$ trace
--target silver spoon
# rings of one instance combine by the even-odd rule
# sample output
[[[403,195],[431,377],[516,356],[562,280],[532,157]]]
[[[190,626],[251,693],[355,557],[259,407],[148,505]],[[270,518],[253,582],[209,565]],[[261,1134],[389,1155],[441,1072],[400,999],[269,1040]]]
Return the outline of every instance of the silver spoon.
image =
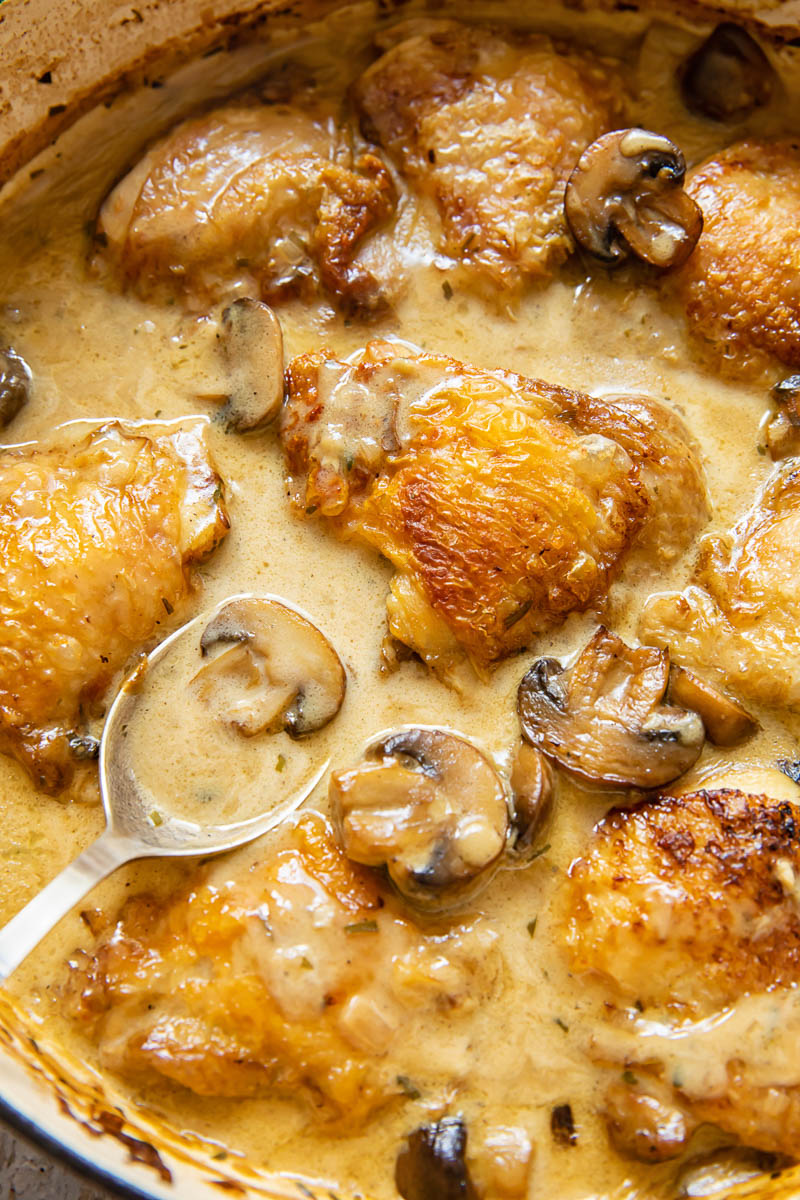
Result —
[[[106,716],[99,752],[99,783],[106,820],[105,831],[0,930],[0,983],[7,978],[68,911],[86,895],[88,891],[123,864],[143,857],[212,856],[244,845],[272,829],[302,804],[319,782],[330,763],[327,759],[298,793],[278,802],[266,812],[241,822],[219,825],[203,825],[164,814],[162,822],[156,826],[149,817],[153,799],[142,791],[130,761],[125,732],[137,704],[137,689],[132,682],[141,678],[141,666],[122,685]],[[224,601],[210,613],[201,614],[166,638],[146,659],[147,672],[180,641],[204,624],[229,601]]]

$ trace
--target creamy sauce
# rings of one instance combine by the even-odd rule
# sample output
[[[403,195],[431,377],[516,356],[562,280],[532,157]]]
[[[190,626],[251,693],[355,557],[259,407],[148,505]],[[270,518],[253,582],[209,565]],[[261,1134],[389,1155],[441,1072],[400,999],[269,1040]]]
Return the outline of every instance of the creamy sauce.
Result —
[[[679,1031],[637,1022],[604,1051],[612,1067],[597,1067],[586,1052],[597,1041],[603,994],[596,984],[571,977],[554,937],[553,898],[558,882],[615,796],[586,793],[563,781],[540,856],[525,870],[502,869],[473,906],[496,937],[502,964],[500,986],[457,1032],[440,1016],[417,1035],[415,1097],[391,1106],[352,1136],[318,1127],[302,1105],[269,1097],[239,1102],[202,1098],[163,1083],[130,1090],[138,1104],[257,1163],[379,1198],[391,1196],[394,1158],[403,1133],[441,1112],[445,1098],[475,1127],[508,1128],[535,1146],[529,1194],[569,1199],[675,1195],[681,1165],[641,1166],[610,1152],[598,1107],[609,1073],[653,1039],[675,1068],[694,1060],[711,1079],[735,1044],[745,1042],[760,1059],[760,1081],[800,1082],[797,996],[751,1001],[709,1025]],[[211,397],[220,394],[219,363],[204,320],[107,289],[86,267],[89,240],[85,229],[107,191],[149,137],[195,106],[263,72],[270,55],[280,60],[286,47],[255,45],[189,68],[156,92],[127,96],[85,119],[7,189],[2,213],[0,331],[35,369],[35,398],[10,429],[15,442],[33,439],[74,418],[170,419],[215,411]],[[574,616],[523,657],[501,663],[486,685],[472,679],[462,692],[450,690],[415,662],[388,676],[378,672],[390,568],[367,551],[338,543],[324,528],[297,519],[288,507],[281,454],[271,433],[244,439],[211,422],[211,452],[228,487],[232,534],[201,573],[194,603],[198,612],[237,592],[277,593],[309,612],[332,639],[348,671],[348,689],[342,712],[323,737],[334,766],[350,765],[374,732],[402,723],[446,724],[468,736],[505,768],[518,733],[514,701],[519,678],[534,655],[573,653],[600,617],[630,638],[647,592],[684,585],[692,564],[692,550],[659,580],[631,570],[615,585],[603,612]],[[397,218],[402,257],[417,268],[396,310],[376,330],[481,366],[500,366],[591,392],[643,391],[665,400],[687,419],[702,448],[713,504],[712,530],[722,531],[746,509],[772,465],[759,449],[767,386],[724,382],[703,370],[687,347],[682,317],[634,272],[586,279],[579,265],[568,265],[548,287],[530,289],[515,310],[498,312],[448,281],[451,262],[435,253],[415,205],[406,198]],[[6,920],[102,829],[97,801],[64,803],[36,794],[21,769],[4,757],[0,762],[0,920]],[[798,105],[791,94],[735,131],[687,116],[673,81],[674,67],[695,39],[684,30],[657,22],[644,38],[631,71],[644,89],[631,114],[640,125],[670,134],[692,162],[749,129],[779,132]],[[153,703],[146,733],[153,795],[167,787],[182,814],[196,813],[202,792],[214,789],[216,809],[232,818],[231,791],[219,796],[221,770],[208,779],[192,756],[192,731],[179,738],[181,711],[165,692]],[[77,911],[66,918],[9,983],[50,1039],[91,1060],[92,1052],[58,1014],[57,994],[68,953],[93,941]],[[312,63],[322,87],[341,89],[366,60],[371,12],[366,8],[306,35],[299,53]],[[272,785],[279,756],[291,757],[287,781],[307,770],[306,750],[281,735],[243,748],[215,733],[214,756],[250,788],[236,818],[258,811],[264,778]],[[342,358],[360,347],[372,332],[321,303],[280,307],[287,356],[328,343]],[[730,766],[759,767],[796,754],[798,717],[764,711],[759,735],[735,753],[706,747],[695,777],[721,776]],[[145,863],[117,872],[86,903],[114,913],[126,895],[143,888],[165,895],[192,871],[186,864]],[[607,49],[619,38],[630,59],[636,27],[622,16],[618,34],[600,18],[585,17],[582,34]],[[575,1147],[554,1146],[550,1131],[551,1108],[570,1102],[579,1136]],[[266,848],[263,843],[226,860],[232,877]],[[447,1063],[432,1064],[427,1048],[446,1043]],[[327,784],[324,780],[308,804],[325,812]],[[567,28],[571,17],[543,12],[551,28]]]

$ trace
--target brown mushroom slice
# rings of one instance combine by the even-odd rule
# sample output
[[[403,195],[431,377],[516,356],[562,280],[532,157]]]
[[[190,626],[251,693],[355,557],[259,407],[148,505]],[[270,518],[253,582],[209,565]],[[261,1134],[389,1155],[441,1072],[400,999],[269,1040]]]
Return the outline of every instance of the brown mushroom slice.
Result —
[[[0,428],[5,428],[28,402],[31,393],[32,377],[30,369],[24,359],[10,347],[0,347]]]
[[[691,112],[719,121],[742,120],[755,109],[768,103],[773,92],[774,73],[767,57],[756,41],[741,27],[731,22],[723,22],[716,28],[688,60],[681,76],[681,90],[684,103]]]
[[[679,1108],[634,1084],[616,1082],[608,1088],[605,1099],[605,1115],[610,1142],[618,1152],[641,1162],[665,1162],[680,1156],[686,1149],[692,1130],[684,1112]]]
[[[331,778],[330,795],[346,854],[354,861],[373,867],[384,866],[398,891],[418,908],[434,911],[473,894],[478,885],[488,880],[491,868],[498,863],[510,828],[506,791],[501,777],[483,753],[463,738],[445,729],[418,727],[403,729],[379,738],[367,748],[363,761],[351,769],[335,772]]]
[[[296,737],[322,728],[338,713],[345,695],[346,674],[334,647],[311,621],[283,603],[266,597],[239,597],[222,606],[206,627],[200,641],[201,654],[211,660],[195,675],[192,682],[202,700],[213,709],[218,720],[243,736],[283,730]]]
[[[602,135],[583,152],[567,183],[565,195],[565,216],[576,243],[608,266],[619,265],[632,255],[662,270],[677,267],[689,257],[702,231],[703,220],[701,211],[695,202],[683,189],[685,161],[681,150],[667,137],[641,129],[631,128]]]
[[[421,1126],[409,1134],[397,1157],[395,1171],[395,1185],[402,1200],[477,1200],[478,1194],[470,1176],[466,1161],[467,1129],[461,1117],[446,1117],[434,1123]]]
[[[221,414],[227,429],[242,433],[261,430],[275,419],[281,408],[284,392],[284,356],[281,326],[274,312],[268,305],[251,298],[239,298],[222,312],[220,346],[229,379],[227,403]]]
[[[728,747],[736,745],[753,735],[759,727],[755,718],[733,699],[725,695],[706,681],[684,668],[673,665],[670,671],[668,698],[675,704],[698,713],[703,722],[708,739],[717,746]]]
[[[555,785],[555,776],[552,768],[544,755],[524,740],[520,740],[513,761],[510,781],[513,797],[512,839],[509,845],[509,853],[512,858],[527,860],[535,853],[535,838],[545,821],[552,807]]]
[[[775,384],[771,390],[772,397],[777,403],[779,407],[766,426],[766,439],[771,458],[775,461],[800,455],[800,375],[792,375]]]
[[[523,678],[518,691],[518,708],[523,734],[527,741],[579,780],[592,786],[648,789],[664,786],[685,772],[697,760],[704,742],[704,726],[697,713],[663,703],[669,676],[668,652],[648,647],[633,649],[601,625],[569,669],[551,657],[537,660]]]

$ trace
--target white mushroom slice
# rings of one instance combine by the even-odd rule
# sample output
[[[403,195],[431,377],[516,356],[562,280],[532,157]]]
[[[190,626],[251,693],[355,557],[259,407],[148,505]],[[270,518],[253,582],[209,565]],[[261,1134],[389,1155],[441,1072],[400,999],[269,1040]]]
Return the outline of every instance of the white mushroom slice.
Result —
[[[385,866],[398,891],[417,907],[429,910],[441,909],[473,892],[480,882],[484,882],[502,854],[509,829],[509,813],[504,783],[488,759],[473,744],[446,730],[421,727],[397,731],[374,742],[367,749],[364,760],[352,769],[339,771],[331,777],[330,793],[346,854],[355,861],[373,867]]]
[[[661,787],[685,772],[697,759],[704,743],[704,725],[697,713],[663,703],[669,676],[669,654],[649,647],[631,648],[601,625],[568,671],[557,659],[542,658],[536,661],[521,682],[518,694],[518,708],[523,734],[528,742],[578,779],[594,786],[649,788]]]
[[[338,713],[345,695],[346,677],[342,663],[330,642],[308,619],[276,600],[258,597],[240,597],[223,606],[206,627],[199,642],[202,656],[214,655],[192,681],[202,699],[215,710],[217,719],[246,737],[282,729],[295,737],[320,729]]]
[[[251,298],[239,298],[223,311],[219,336],[221,350],[228,374],[228,392],[227,403],[222,415],[228,429],[238,432],[253,432],[263,428],[274,420],[280,410],[284,393],[284,358],[281,326],[274,312],[268,305]]]

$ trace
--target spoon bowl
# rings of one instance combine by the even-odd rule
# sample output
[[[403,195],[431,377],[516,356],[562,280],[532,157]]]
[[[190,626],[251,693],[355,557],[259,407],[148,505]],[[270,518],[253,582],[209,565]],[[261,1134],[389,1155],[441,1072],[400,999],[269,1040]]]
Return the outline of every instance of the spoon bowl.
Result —
[[[303,803],[321,780],[329,764],[328,758],[318,765],[301,787],[291,790],[257,815],[238,822],[221,824],[201,823],[177,817],[159,809],[159,820],[153,821],[151,793],[142,787],[132,761],[127,733],[138,707],[143,681],[181,644],[199,635],[225,607],[243,599],[269,602],[286,607],[308,622],[309,616],[281,597],[266,595],[259,597],[229,597],[213,609],[192,619],[159,644],[122,684],[108,712],[102,734],[99,755],[99,783],[107,826],[97,839],[12,918],[0,932],[0,982],[7,978],[54,926],[93,887],[122,864],[144,857],[211,856],[243,846],[276,827]]]

